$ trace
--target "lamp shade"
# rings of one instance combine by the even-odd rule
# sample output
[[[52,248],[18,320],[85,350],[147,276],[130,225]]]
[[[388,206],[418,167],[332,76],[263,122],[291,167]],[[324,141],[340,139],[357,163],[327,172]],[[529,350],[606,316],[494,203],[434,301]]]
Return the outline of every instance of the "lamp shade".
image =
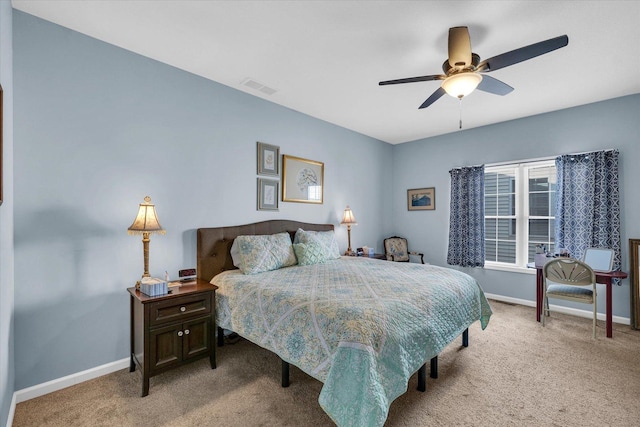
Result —
[[[165,234],[166,232],[159,223],[155,208],[155,205],[151,204],[151,197],[146,196],[143,203],[139,204],[139,210],[133,224],[128,229],[128,234],[141,234],[146,233],[155,234],[153,233],[161,234]]]
[[[357,222],[352,212],[351,208],[348,205],[344,211],[343,218],[341,222],[342,225],[357,225]]]
[[[451,96],[460,99],[474,91],[482,80],[482,75],[474,72],[464,72],[462,73],[452,75],[446,78],[441,85],[444,90]]]

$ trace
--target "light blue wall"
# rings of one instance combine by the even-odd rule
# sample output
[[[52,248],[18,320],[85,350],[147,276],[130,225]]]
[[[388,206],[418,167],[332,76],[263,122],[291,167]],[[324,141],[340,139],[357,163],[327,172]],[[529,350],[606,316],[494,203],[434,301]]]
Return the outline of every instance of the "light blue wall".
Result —
[[[640,94],[606,101],[445,135],[394,146],[393,218],[393,232],[411,237],[410,246],[425,253],[425,258],[434,264],[446,265],[449,216],[449,170],[456,167],[555,156],[561,154],[616,148],[621,152],[619,165],[622,227],[623,268],[628,270],[628,239],[640,237],[640,199],[637,186],[640,181]],[[467,268],[463,270],[474,276],[488,293],[535,301],[535,277],[527,274]],[[436,186],[436,211],[406,211],[406,189]],[[613,288],[613,314],[627,318],[630,316],[630,289],[628,280],[624,280],[622,286]],[[599,311],[604,312],[604,291],[599,293]],[[474,114],[467,109],[464,114]]]
[[[11,401],[14,391],[14,328],[13,324],[14,312],[13,304],[14,298],[14,284],[13,214],[13,93],[12,28],[12,10],[10,2],[6,0],[1,0],[0,5],[0,83],[3,89],[3,144],[2,160],[3,188],[3,202],[0,206],[0,425],[6,425],[9,416]]]
[[[338,225],[345,206],[350,204],[360,224],[352,230],[352,246],[380,245],[390,216],[391,169],[392,146],[299,113],[99,41],[14,10],[15,120],[15,220],[15,314],[16,390],[127,357],[129,349],[129,302],[126,290],[143,272],[141,237],[126,235],[144,195],[151,196],[167,235],[150,237],[150,274],[158,276],[166,270],[175,275],[180,268],[195,267],[195,230],[199,227],[233,225],[277,218],[335,224],[342,251],[347,248],[346,228]],[[325,162],[324,204],[281,203],[279,212],[256,211],[256,140],[280,146],[281,153]]]

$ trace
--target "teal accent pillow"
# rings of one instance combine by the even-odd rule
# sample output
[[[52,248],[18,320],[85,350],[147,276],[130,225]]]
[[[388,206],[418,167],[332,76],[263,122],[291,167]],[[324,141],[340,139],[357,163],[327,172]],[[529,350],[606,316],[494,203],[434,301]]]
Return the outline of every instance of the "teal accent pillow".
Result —
[[[293,244],[293,248],[298,261],[298,265],[309,265],[323,263],[326,261],[325,250],[321,244],[314,242],[309,243],[299,243]]]
[[[238,267],[245,274],[255,274],[261,272],[274,270],[296,264],[296,258],[289,234],[286,232],[270,235],[256,235],[240,236],[236,237],[234,244],[236,245],[236,254],[239,259]]]
[[[307,231],[300,229],[298,229],[294,237],[294,244],[299,243],[307,243],[314,242],[320,244],[322,247],[325,255],[325,259],[337,259],[341,256],[337,241],[333,230],[325,231]]]

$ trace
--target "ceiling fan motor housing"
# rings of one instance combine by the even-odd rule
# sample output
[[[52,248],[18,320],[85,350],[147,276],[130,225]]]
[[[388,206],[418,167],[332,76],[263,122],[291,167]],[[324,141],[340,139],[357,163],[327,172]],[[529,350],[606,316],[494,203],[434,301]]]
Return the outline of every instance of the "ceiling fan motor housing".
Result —
[[[472,57],[471,66],[466,68],[460,67],[452,67],[449,62],[448,59],[444,61],[442,67],[444,74],[448,76],[455,73],[469,71],[476,71],[477,67],[480,62],[480,56],[475,53],[471,53]]]

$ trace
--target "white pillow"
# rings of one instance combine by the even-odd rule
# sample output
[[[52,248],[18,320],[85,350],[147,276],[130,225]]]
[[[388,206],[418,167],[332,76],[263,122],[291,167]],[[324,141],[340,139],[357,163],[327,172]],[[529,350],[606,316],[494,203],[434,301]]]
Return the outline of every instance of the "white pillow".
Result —
[[[241,259],[239,251],[238,242],[237,238],[234,240],[230,250],[231,258],[232,256],[233,265],[238,268],[240,268],[241,264]]]

